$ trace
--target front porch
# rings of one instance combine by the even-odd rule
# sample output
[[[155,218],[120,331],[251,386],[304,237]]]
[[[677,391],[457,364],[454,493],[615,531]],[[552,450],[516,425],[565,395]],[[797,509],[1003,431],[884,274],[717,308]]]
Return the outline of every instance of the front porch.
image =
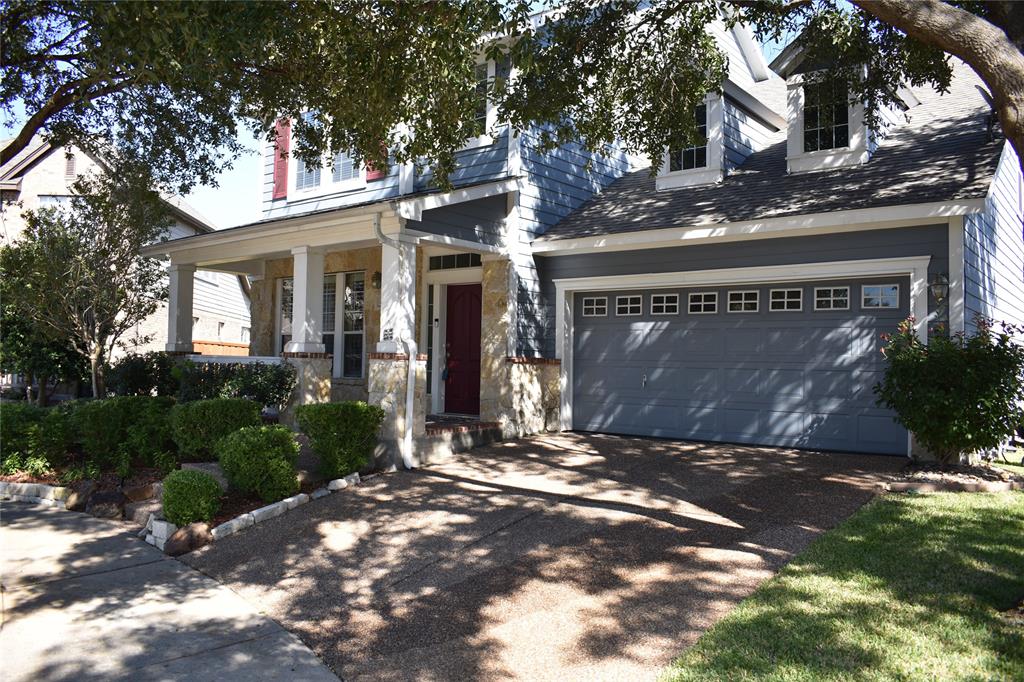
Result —
[[[209,244],[190,239],[164,243],[162,252],[171,255],[168,351],[184,355],[196,352],[191,336],[192,274],[198,267],[248,275],[251,285],[251,356],[292,363],[299,379],[291,402],[281,418],[292,424],[296,405],[314,402],[361,400],[382,406],[386,413],[377,465],[413,467],[484,442],[541,431],[558,424],[558,367],[549,361],[515,357],[515,280],[508,256],[501,247],[411,230],[403,218],[378,212],[356,218],[339,213],[327,224],[304,225],[295,220],[274,221],[275,231],[261,225],[210,235]]]

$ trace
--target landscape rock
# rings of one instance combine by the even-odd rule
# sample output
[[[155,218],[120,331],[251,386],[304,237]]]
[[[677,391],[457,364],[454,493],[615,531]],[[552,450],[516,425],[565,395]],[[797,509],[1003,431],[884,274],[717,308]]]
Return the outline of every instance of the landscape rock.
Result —
[[[153,535],[151,534],[147,534],[145,538],[145,540],[148,544],[155,545],[156,545],[156,541]]]
[[[105,491],[93,493],[87,503],[85,509],[86,513],[90,514],[98,518],[117,519],[122,519],[126,499],[121,491]]]
[[[180,467],[184,470],[196,470],[211,475],[218,483],[223,491],[227,491],[228,487],[228,481],[222,469],[218,463],[214,462],[196,462],[192,463],[183,463]]]
[[[178,556],[195,550],[213,541],[213,536],[208,524],[203,522],[196,522],[177,530],[167,539],[164,545],[164,552],[171,556]]]
[[[337,491],[345,488],[349,485],[347,480],[343,478],[335,479],[328,482],[327,488],[331,491]]]
[[[178,529],[176,525],[168,521],[154,519],[150,525],[151,531],[157,540],[165,540],[172,536]]]
[[[250,526],[254,525],[255,521],[251,513],[246,513],[219,525],[213,528],[211,532],[214,540],[218,540]]]
[[[330,494],[330,491],[326,488],[319,488],[311,492],[310,495],[311,499],[319,499],[326,496]]]
[[[67,509],[74,511],[85,511],[88,502],[96,487],[95,481],[87,479],[80,482],[72,488],[71,492],[65,501]]]
[[[138,502],[132,502],[125,505],[125,519],[131,522],[141,525],[147,525],[151,516],[160,516],[162,513],[162,503],[157,499],[151,499]]]
[[[158,494],[157,484],[152,484],[141,485],[123,489],[123,491],[129,502],[135,503],[153,499]]]
[[[283,501],[281,501],[257,509],[250,512],[255,523],[259,523],[282,514],[289,508]]]
[[[280,501],[290,510],[310,501],[310,496],[304,493],[300,493]]]
[[[344,479],[351,485],[358,485],[360,482],[360,477],[359,473],[355,472],[344,477]]]

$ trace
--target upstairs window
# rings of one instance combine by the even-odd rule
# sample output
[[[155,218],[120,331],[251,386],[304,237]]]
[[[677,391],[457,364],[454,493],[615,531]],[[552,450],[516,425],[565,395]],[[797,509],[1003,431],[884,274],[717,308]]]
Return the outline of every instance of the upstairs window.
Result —
[[[319,164],[313,165],[307,164],[303,159],[298,158],[296,162],[296,189],[301,190],[316,188],[320,186],[321,178],[321,168]]]
[[[812,152],[822,150],[849,147],[848,92],[845,84],[829,82],[808,83],[803,86],[804,96],[804,115],[803,134],[804,152]]]
[[[360,177],[360,168],[346,152],[340,152],[334,156],[333,163],[333,182],[337,183],[358,180]]]
[[[489,80],[488,75],[489,67],[487,63],[479,64],[475,67],[475,76],[476,84],[475,88],[476,102],[476,107],[474,117],[475,124],[479,134],[486,134],[488,121],[488,94]]]
[[[703,145],[690,147],[680,150],[674,150],[669,152],[669,171],[673,172],[698,168],[705,168],[707,164],[707,106],[702,104],[695,109],[695,116],[698,135],[698,139],[703,141]]]

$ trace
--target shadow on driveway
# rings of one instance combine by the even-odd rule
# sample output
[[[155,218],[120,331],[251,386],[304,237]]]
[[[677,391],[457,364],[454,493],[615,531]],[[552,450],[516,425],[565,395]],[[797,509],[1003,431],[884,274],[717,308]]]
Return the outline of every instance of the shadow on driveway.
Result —
[[[650,679],[681,650],[824,530],[835,526],[871,498],[876,477],[904,465],[900,458],[800,452],[778,449],[560,433],[465,452],[449,464],[378,477],[358,487],[313,502],[185,557],[190,564],[223,582],[291,629],[345,680]]]

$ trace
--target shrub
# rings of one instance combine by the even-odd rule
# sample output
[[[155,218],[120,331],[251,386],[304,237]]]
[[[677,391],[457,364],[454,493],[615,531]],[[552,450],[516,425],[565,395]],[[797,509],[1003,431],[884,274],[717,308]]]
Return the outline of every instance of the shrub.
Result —
[[[138,460],[148,465],[154,465],[160,455],[173,449],[169,419],[174,402],[172,398],[145,396],[117,396],[107,399],[84,402],[74,409],[74,420],[83,451],[89,457],[103,470],[117,469],[126,476],[132,460]]]
[[[75,441],[75,430],[73,413],[69,410],[55,407],[46,410],[41,420],[32,427],[28,437],[30,454],[34,457],[46,461],[51,469],[64,464],[67,458],[68,451]]]
[[[296,369],[290,364],[238,363],[201,363],[185,362],[179,366],[180,384],[179,399],[183,402],[221,397],[226,398],[245,398],[255,401],[262,407],[282,407],[288,400],[295,382]]]
[[[183,458],[196,458],[204,460],[211,460],[215,445],[221,438],[242,428],[259,425],[261,408],[259,404],[251,400],[231,398],[208,399],[176,405],[171,412],[171,422],[172,436],[180,451]]]
[[[5,403],[0,403],[0,451],[2,451],[2,459],[6,460],[9,456],[26,456],[30,454],[30,436],[35,426],[42,421],[46,413],[45,409],[29,403]]]
[[[203,472],[192,470],[174,470],[163,480],[163,510],[167,519],[179,527],[198,521],[210,522],[220,508],[221,488],[213,477]]]
[[[153,395],[174,397],[179,391],[179,383],[178,373],[175,369],[175,360],[164,352],[150,352],[142,355],[130,354],[120,359],[109,368],[106,377],[107,389],[117,395]]]
[[[883,380],[875,388],[879,404],[895,411],[897,421],[909,430],[919,442],[945,464],[958,462],[962,455],[996,447],[1011,435],[1024,419],[1024,347],[1014,342],[1012,338],[1023,330],[1001,322],[999,333],[993,332],[993,321],[978,317],[975,321],[976,330],[974,335],[934,336],[926,346],[917,338],[912,317],[900,324],[897,332],[889,337],[883,351],[887,364]]]
[[[7,475],[18,473],[24,473],[34,477],[41,477],[51,472],[52,468],[47,460],[33,455],[23,455],[19,453],[15,453],[10,455],[5,456],[2,463],[0,463],[0,474]]]
[[[319,457],[322,473],[331,478],[341,477],[365,467],[377,443],[384,412],[381,408],[359,401],[313,404],[299,406],[297,410],[297,420],[302,431],[309,437],[311,447]]]
[[[274,502],[295,493],[298,488],[295,466],[299,451],[299,446],[290,430],[284,426],[248,426],[224,437],[217,443],[216,450],[219,462],[231,486],[243,492],[256,494],[266,502]]]

